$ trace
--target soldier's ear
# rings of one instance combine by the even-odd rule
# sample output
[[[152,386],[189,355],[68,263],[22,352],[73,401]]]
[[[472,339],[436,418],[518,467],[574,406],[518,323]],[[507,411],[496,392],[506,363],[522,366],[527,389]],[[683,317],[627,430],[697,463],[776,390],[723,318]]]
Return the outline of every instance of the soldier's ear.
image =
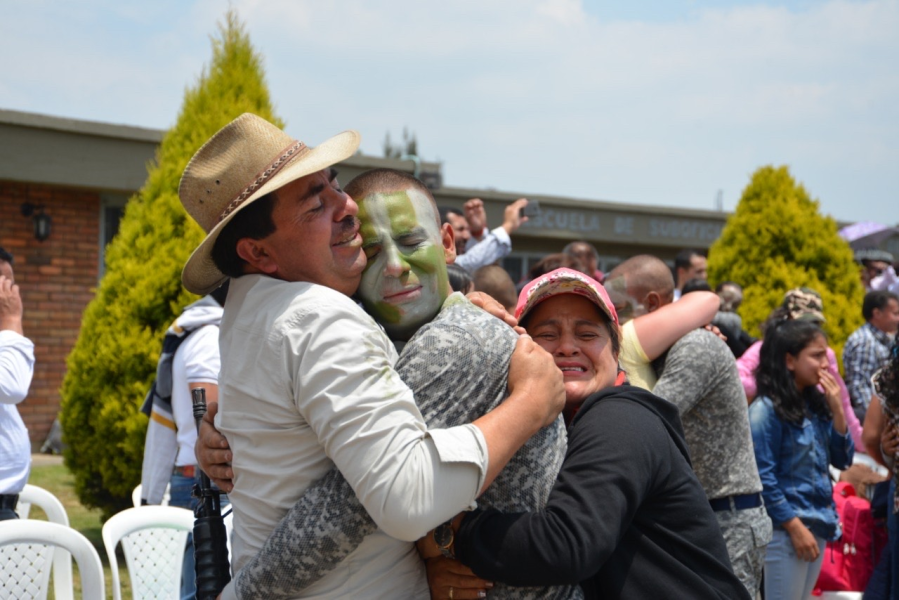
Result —
[[[448,264],[452,264],[456,258],[455,241],[455,234],[453,228],[449,223],[446,223],[441,226],[441,236],[445,258],[445,262]]]

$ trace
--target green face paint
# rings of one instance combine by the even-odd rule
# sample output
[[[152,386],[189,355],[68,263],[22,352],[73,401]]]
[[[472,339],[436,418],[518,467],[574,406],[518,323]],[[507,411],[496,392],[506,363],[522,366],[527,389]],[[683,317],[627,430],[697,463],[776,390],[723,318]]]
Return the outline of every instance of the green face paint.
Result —
[[[358,289],[358,294],[368,312],[383,325],[391,338],[404,341],[409,339],[417,329],[434,318],[451,292],[447,275],[441,234],[431,201],[419,190],[410,190],[370,194],[359,203],[360,232],[368,262]]]

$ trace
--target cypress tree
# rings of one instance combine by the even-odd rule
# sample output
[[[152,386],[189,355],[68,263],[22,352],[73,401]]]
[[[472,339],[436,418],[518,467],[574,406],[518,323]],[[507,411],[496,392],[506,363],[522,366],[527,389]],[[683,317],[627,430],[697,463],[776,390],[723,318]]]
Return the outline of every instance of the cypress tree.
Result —
[[[212,41],[213,59],[192,88],[187,89],[177,123],[166,133],[148,170],[148,180],[127,205],[118,235],[107,247],[106,270],[95,297],[84,312],[80,335],[67,361],[68,368],[62,389],[61,422],[67,447],[64,460],[75,476],[75,489],[83,505],[101,508],[106,517],[129,506],[130,491],[139,483],[147,418],[138,410],[154,377],[164,332],[186,305],[198,299],[183,288],[179,277],[184,263],[205,234],[185,212],[177,195],[181,174],[194,153],[216,131],[244,112],[253,112],[281,126],[273,111],[260,60],[234,10],[228,12]]]
[[[730,279],[744,286],[744,301],[739,310],[746,330],[757,336],[761,335],[758,327],[782,301],[785,292],[796,287],[807,286],[821,293],[826,321],[823,327],[837,356],[841,361],[842,347],[849,334],[862,323],[861,306],[864,293],[850,246],[838,236],[835,219],[820,214],[818,201],[811,198],[806,190],[792,178],[787,167],[764,166],[756,171],[744,191],[734,214],[729,218],[721,236],[710,249],[708,264],[709,278],[713,285]]]

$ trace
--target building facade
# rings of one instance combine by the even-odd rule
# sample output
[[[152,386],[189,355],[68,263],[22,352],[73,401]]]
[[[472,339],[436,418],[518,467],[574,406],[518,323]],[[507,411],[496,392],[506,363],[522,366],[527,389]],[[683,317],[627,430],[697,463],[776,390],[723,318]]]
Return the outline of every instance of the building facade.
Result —
[[[66,358],[79,335],[81,316],[103,274],[104,248],[116,233],[127,200],[144,184],[148,169],[164,131],[60,118],[0,109],[0,245],[14,254],[16,277],[23,293],[26,335],[35,342],[36,368],[30,395],[19,407],[36,447],[44,441],[59,410],[59,392],[66,368]],[[503,263],[516,281],[535,262],[549,253],[559,252],[568,242],[580,239],[593,243],[601,255],[600,269],[606,271],[633,254],[652,253],[670,262],[679,250],[686,247],[708,248],[720,234],[728,215],[720,212],[637,206],[607,202],[439,186],[434,192],[438,204],[460,208],[467,199],[479,196],[485,203],[490,227],[501,225],[505,205],[521,196],[540,201],[541,211],[513,236],[513,252]],[[368,168],[389,167],[424,174],[428,180],[440,182],[440,165],[356,155],[338,167],[343,184]],[[52,221],[49,238],[39,242],[33,229],[35,214],[46,214]],[[31,206],[31,215],[23,215],[23,207]]]

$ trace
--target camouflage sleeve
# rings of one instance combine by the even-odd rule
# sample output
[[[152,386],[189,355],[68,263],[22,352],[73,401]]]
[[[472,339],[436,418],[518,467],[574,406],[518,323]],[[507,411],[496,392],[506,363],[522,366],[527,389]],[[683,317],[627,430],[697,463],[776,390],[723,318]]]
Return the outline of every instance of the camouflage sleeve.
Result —
[[[357,498],[353,490],[340,472],[335,468],[305,491],[303,496],[288,512],[269,537],[261,550],[233,576],[238,598],[246,599],[263,598],[277,600],[296,597],[297,592],[313,584],[333,569],[361,544],[364,537],[376,531],[377,527]]]
[[[357,498],[354,491],[337,469],[333,470],[309,487],[272,533],[259,553],[234,575],[234,584],[239,598],[264,598],[271,600],[288,598],[322,578],[358,547],[366,536],[375,532],[377,527]],[[440,428],[468,423],[494,407],[504,397],[510,350],[496,350],[510,343],[514,348],[514,339],[497,342],[504,337],[493,336],[494,348],[485,351],[486,344],[477,343],[464,324],[467,311],[451,311],[454,323],[445,317],[421,328],[405,347],[396,366],[401,379],[412,389],[421,412],[429,428]],[[499,328],[502,322],[493,318]]]

